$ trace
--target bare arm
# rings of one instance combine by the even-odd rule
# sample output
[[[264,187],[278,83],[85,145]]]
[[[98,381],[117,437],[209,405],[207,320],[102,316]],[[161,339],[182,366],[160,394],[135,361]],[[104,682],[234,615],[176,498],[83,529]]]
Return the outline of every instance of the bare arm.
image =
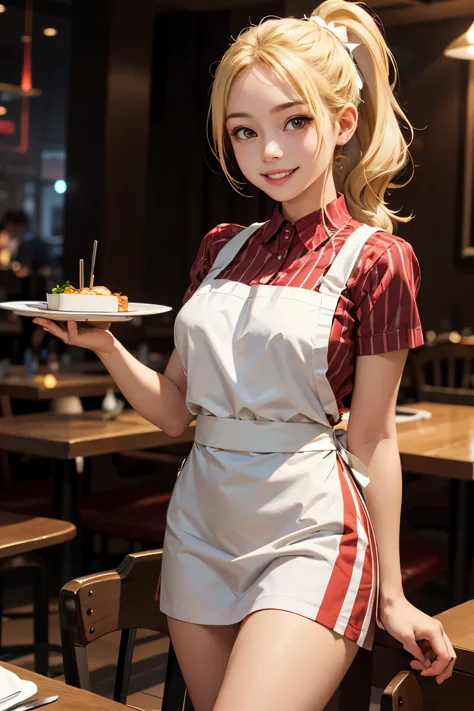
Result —
[[[380,570],[380,601],[379,616],[384,626],[415,658],[410,664],[424,676],[435,676],[439,684],[451,676],[456,656],[453,647],[440,622],[414,607],[404,596],[401,577],[399,547],[402,480],[395,422],[395,406],[401,378],[407,354],[407,349],[371,356],[358,356],[356,364],[356,374],[348,432],[348,447],[367,467],[371,480],[366,490],[366,499],[375,534],[379,554]]]
[[[379,550],[380,566],[381,601],[394,599],[403,595],[401,576],[399,550],[400,520],[402,486],[401,467],[395,425],[395,408],[399,386],[407,354],[406,349],[372,356],[361,356],[357,358],[355,384],[352,398],[351,411],[347,434],[349,450],[364,463],[372,480],[365,491],[367,503]]]
[[[176,349],[174,349],[163,375],[155,372],[140,362],[118,341],[114,338],[114,347],[111,353],[98,353],[99,357],[132,407],[143,417],[159,427],[170,436],[177,436],[182,433],[194,418],[191,412],[187,409],[185,400],[187,381]]]

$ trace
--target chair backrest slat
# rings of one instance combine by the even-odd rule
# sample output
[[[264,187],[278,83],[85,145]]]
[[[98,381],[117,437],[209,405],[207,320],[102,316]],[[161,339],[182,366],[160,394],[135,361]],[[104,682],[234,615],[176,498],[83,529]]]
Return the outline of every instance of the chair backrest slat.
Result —
[[[443,402],[449,404],[457,404],[474,405],[474,373],[472,368],[474,356],[474,345],[462,343],[443,343],[438,345],[428,346],[412,355],[411,362],[417,401],[426,401]]]
[[[124,704],[127,698],[136,629],[149,629],[168,636],[167,619],[160,610],[155,595],[161,570],[162,550],[157,550],[128,554],[118,569],[90,575],[74,580],[64,586],[60,593],[59,607],[65,678],[67,683],[80,688],[92,689],[87,661],[87,648],[90,643],[109,633],[122,631],[115,683],[114,699]],[[181,688],[185,690],[178,664],[176,660],[169,669],[174,678],[181,679]],[[182,691],[182,705],[186,702]]]

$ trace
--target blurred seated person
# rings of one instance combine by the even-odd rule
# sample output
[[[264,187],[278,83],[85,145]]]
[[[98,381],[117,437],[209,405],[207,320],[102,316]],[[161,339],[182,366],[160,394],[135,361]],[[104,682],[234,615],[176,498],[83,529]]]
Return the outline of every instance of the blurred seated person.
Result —
[[[50,245],[44,240],[30,231],[28,217],[24,211],[18,210],[10,210],[4,213],[0,231],[1,237],[0,247],[2,266],[9,257],[9,268],[12,276],[6,289],[11,292],[6,294],[6,298],[45,301],[47,292],[55,285],[58,274],[58,268]],[[20,361],[26,349],[31,348],[38,353],[44,342],[44,332],[33,324],[31,319],[22,319],[22,330],[19,340]]]
[[[45,241],[30,231],[28,218],[25,212],[20,210],[9,210],[4,215],[2,222],[2,243],[8,235],[8,244],[5,249],[10,253],[10,266],[16,277],[25,281],[22,290],[22,297],[27,298],[44,300],[47,287],[49,282],[54,279],[56,268],[55,260],[50,245]]]

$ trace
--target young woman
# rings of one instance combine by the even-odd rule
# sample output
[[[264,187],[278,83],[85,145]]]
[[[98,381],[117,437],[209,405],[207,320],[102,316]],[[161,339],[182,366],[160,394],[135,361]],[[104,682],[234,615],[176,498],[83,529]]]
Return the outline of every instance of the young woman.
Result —
[[[415,299],[419,284],[418,263],[409,244],[392,234],[398,222],[407,222],[385,204],[385,192],[410,157],[397,119],[406,121],[388,80],[392,57],[375,22],[360,6],[341,0],[327,0],[309,18],[270,19],[243,32],[227,50],[216,73],[211,100],[214,149],[231,184],[228,160],[235,160],[246,179],[277,202],[269,221],[243,229],[237,225],[221,224],[204,237],[192,271],[192,281],[176,320],[175,349],[163,377],[137,362],[108,331],[78,329],[71,321],[66,332],[50,321],[36,321],[68,343],[92,349],[98,354],[133,407],[172,436],[180,434],[196,416],[195,444],[177,479],[169,509],[160,594],[161,608],[168,616],[171,637],[196,711],[322,711],[361,647],[371,648],[378,607],[378,620],[415,657],[411,666],[441,683],[451,675],[456,654],[440,623],[413,607],[403,595],[399,558],[401,476],[394,417],[397,394],[408,348],[421,345],[422,337]],[[334,427],[351,404],[347,437]]]

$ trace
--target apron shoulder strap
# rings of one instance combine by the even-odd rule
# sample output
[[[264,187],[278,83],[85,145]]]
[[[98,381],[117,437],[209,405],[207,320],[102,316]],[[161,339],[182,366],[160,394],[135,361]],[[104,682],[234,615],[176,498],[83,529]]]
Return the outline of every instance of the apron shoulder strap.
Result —
[[[353,270],[362,249],[368,238],[382,228],[362,225],[351,233],[339,251],[326,274],[321,276],[316,287],[320,293],[339,296],[345,288],[348,280]]]
[[[212,280],[217,278],[220,272],[222,272],[234,258],[253,233],[265,223],[253,223],[242,230],[225,244],[219,252],[210,270],[201,284],[201,286]]]

